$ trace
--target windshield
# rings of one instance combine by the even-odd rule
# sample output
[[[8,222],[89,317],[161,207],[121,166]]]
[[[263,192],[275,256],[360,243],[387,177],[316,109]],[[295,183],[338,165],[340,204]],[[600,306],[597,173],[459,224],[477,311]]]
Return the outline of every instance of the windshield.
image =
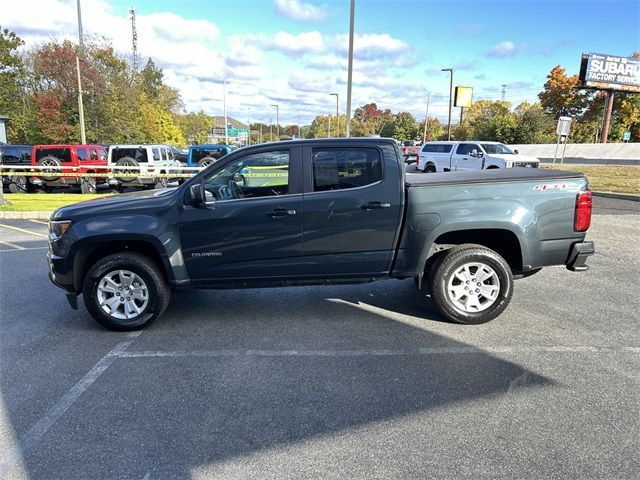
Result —
[[[503,144],[481,144],[482,148],[484,149],[487,154],[515,154],[510,148]]]

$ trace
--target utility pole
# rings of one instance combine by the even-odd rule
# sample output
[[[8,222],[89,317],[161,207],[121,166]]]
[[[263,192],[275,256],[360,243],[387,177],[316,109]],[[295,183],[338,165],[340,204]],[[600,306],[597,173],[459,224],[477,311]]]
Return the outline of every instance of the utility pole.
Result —
[[[136,11],[134,7],[130,7],[129,10],[131,22],[132,34],[132,66],[135,73],[137,70],[138,59],[137,52],[137,41],[136,18]]]
[[[80,68],[79,55],[76,55],[77,78],[78,84],[78,100],[79,116],[80,126],[81,144],[86,144],[85,124],[84,119],[84,113],[82,92],[82,88]],[[83,33],[82,26],[81,7],[80,0],[77,0],[78,27],[79,43],[79,47],[80,53],[82,53],[83,47]]]
[[[423,134],[423,143],[427,142],[426,141],[427,127],[428,121],[428,117],[430,98],[430,92],[428,92],[428,96],[427,103],[425,118],[425,122]]]
[[[300,128],[300,116],[298,116],[297,119],[297,125],[298,135],[298,139],[302,138],[301,137]]]
[[[448,71],[450,74],[450,79],[449,100],[448,123],[448,139],[450,142],[451,138],[451,124],[452,104],[453,82],[453,68],[454,67],[450,68],[441,69],[441,71]]]
[[[337,125],[336,130],[337,130],[336,134],[336,138],[340,137],[340,133],[339,129],[340,127],[339,114],[339,94],[337,93],[332,93],[329,95],[337,97],[336,98],[336,119]]]
[[[614,95],[613,91],[609,90],[608,89],[607,94],[605,101],[605,113],[601,135],[601,143],[608,143],[608,134],[609,134],[611,118],[613,105]]]
[[[352,85],[353,57],[354,31],[355,0],[350,0],[350,26],[349,41],[348,64],[348,74],[347,95],[346,118],[346,138],[350,137],[351,109]]]
[[[225,141],[225,145],[229,145],[228,136],[228,121],[226,103],[226,79],[224,79],[223,82],[223,101],[224,119]]]
[[[277,138],[279,141],[280,137],[279,120],[279,105],[277,104],[273,104],[272,107],[275,107],[276,111],[276,126]]]
[[[501,101],[503,102],[505,101],[505,97],[507,85],[506,84],[502,84],[502,92]]]
[[[273,118],[270,118],[270,132],[269,141],[272,142],[273,140]]]

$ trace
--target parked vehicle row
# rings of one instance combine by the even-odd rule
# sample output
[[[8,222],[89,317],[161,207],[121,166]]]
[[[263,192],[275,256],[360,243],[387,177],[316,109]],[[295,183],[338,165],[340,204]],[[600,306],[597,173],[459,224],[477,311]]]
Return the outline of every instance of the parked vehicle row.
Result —
[[[0,145],[0,167],[2,167],[2,184],[12,193],[23,193],[38,190],[49,192],[56,188],[79,187],[83,193],[95,193],[100,185],[105,185],[120,190],[130,187],[141,188],[163,188],[170,182],[184,179],[177,177],[181,174],[194,174],[232,151],[228,145],[206,145],[192,146],[187,153],[167,145],[126,144],[105,146],[99,145],[82,145],[56,144],[54,145]],[[186,170],[186,166],[198,168],[193,170]]]

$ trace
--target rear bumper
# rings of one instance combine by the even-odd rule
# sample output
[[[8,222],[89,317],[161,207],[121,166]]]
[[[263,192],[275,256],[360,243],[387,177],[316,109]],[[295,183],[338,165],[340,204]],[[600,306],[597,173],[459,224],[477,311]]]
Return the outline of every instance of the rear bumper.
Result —
[[[571,250],[566,263],[566,268],[571,271],[585,271],[589,268],[586,263],[588,257],[595,254],[595,249],[593,241],[587,241],[574,244]]]

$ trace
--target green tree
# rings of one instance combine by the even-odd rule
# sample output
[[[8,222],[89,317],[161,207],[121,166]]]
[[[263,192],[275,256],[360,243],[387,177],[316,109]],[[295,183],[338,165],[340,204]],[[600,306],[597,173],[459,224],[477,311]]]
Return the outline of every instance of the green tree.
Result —
[[[213,126],[213,120],[202,111],[195,113],[188,113],[177,117],[179,125],[181,129],[183,137],[191,144],[199,145],[206,144],[209,132]]]
[[[524,102],[517,106],[514,112],[516,118],[517,126],[515,133],[514,143],[521,144],[530,144],[551,143],[555,141],[555,123],[552,118],[543,111],[542,106],[538,103],[531,104]]]
[[[437,118],[429,118],[427,123],[426,136],[425,140],[428,141],[440,140],[443,139],[446,133],[445,130]],[[417,133],[420,140],[423,140],[424,128],[425,121],[424,120],[419,124]]]
[[[163,79],[164,75],[162,69],[156,66],[152,59],[149,58],[144,68],[138,74],[139,83],[145,93],[152,99],[156,99],[160,95],[163,84]]]
[[[415,140],[417,137],[417,127],[415,118],[410,112],[399,112],[393,122],[393,130],[392,137],[399,141],[410,140]]]

